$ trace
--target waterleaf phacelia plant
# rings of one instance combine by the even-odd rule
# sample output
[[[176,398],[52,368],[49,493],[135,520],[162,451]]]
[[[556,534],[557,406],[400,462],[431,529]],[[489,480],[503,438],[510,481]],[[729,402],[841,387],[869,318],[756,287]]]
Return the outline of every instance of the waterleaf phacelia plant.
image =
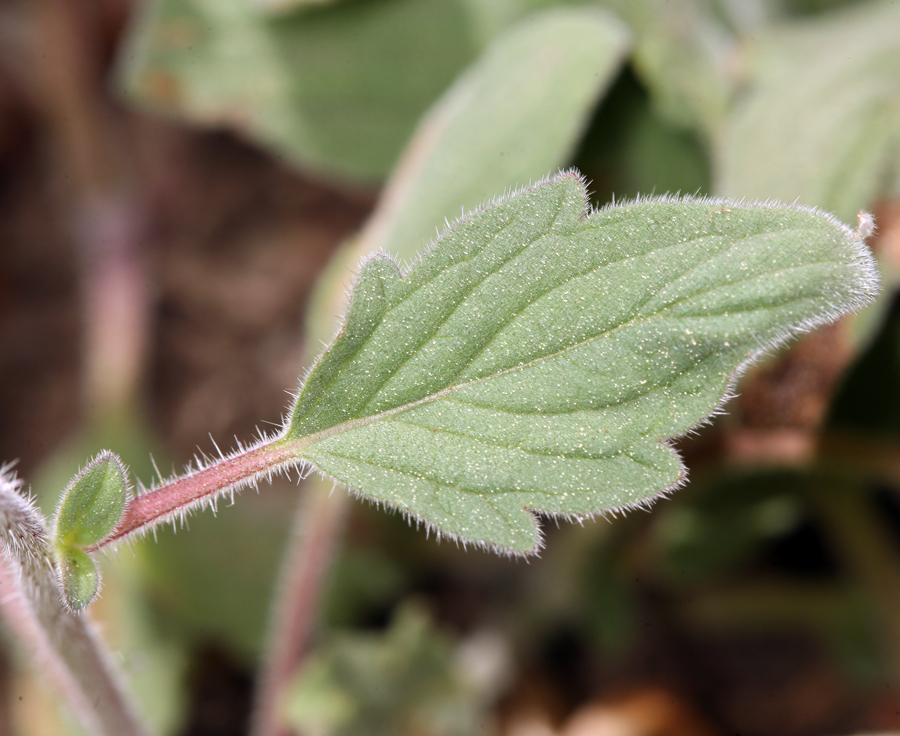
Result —
[[[822,211],[798,206],[686,197],[647,198],[589,211],[584,184],[576,173],[568,172],[490,204],[453,225],[405,272],[384,252],[369,256],[360,267],[342,329],[308,374],[280,432],[131,497],[125,470],[114,455],[103,452],[70,483],[58,508],[51,545],[36,531],[37,552],[18,545],[6,528],[6,554],[31,576],[56,568],[60,615],[68,622],[95,596],[99,579],[91,554],[117,541],[144,532],[270,474],[292,468],[317,471],[451,539],[516,555],[534,554],[542,544],[537,514],[577,519],[644,506],[683,483],[686,470],[668,442],[706,421],[727,399],[740,372],[767,349],[871,302],[879,289],[876,267],[863,242],[872,220],[864,218],[855,232]]]
[[[861,236],[822,212],[794,206],[669,197],[640,200],[589,212],[583,181],[570,172],[502,199],[456,223],[404,274],[387,254],[374,254],[361,265],[342,330],[308,375],[279,434],[134,498],[116,529],[91,550],[133,534],[264,475],[290,467],[315,468],[369,498],[395,508],[445,537],[514,554],[533,554],[541,544],[535,513],[580,518],[642,506],[683,483],[686,470],[667,442],[705,421],[723,404],[740,372],[766,349],[868,303],[879,289],[876,269]]]

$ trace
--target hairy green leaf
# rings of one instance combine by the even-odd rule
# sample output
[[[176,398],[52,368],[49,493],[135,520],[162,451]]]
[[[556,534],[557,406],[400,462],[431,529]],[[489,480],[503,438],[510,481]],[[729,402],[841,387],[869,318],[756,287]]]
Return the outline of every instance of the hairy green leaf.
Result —
[[[55,545],[62,547],[86,547],[96,543],[111,533],[121,518],[130,495],[124,467],[116,455],[108,451],[100,454],[85,467],[70,483],[63,494],[56,512],[54,531]]]
[[[427,523],[440,534],[517,553],[535,552],[541,540],[533,512],[580,517],[642,505],[684,480],[684,466],[664,440],[684,433],[718,410],[740,370],[765,349],[872,300],[878,281],[872,260],[856,234],[819,211],[781,205],[744,205],[730,201],[662,198],[629,203],[588,214],[584,186],[576,174],[567,174],[503,200],[459,222],[404,276],[385,254],[372,256],[361,268],[343,330],[312,370],[295,403],[283,441],[318,468],[366,495]]]

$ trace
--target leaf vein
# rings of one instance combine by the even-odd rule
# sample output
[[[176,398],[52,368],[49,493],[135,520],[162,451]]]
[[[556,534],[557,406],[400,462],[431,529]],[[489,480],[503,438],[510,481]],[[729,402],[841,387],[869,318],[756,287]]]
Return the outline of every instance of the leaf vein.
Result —
[[[405,419],[394,418],[389,421],[433,432],[437,432],[473,441],[485,446],[504,450],[517,451],[537,457],[553,458],[562,460],[575,459],[602,460],[615,456],[621,453],[596,455],[587,453],[580,454],[548,453],[526,448],[520,445],[507,445],[486,440],[482,437],[460,431],[439,427],[433,427]]]
[[[554,497],[558,495],[552,491],[535,488],[521,489],[514,489],[494,488],[489,491],[476,490],[438,480],[423,473],[411,471],[406,469],[383,465],[354,456],[328,450],[326,453],[334,457],[372,467],[378,468],[414,478],[447,488],[451,488],[460,492],[486,498],[488,493],[495,494],[533,493],[550,497]]]

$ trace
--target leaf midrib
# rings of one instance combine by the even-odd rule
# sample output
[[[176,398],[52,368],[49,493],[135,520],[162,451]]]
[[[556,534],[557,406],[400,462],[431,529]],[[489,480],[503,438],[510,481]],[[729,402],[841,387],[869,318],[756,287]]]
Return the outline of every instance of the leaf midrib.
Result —
[[[450,380],[451,384],[448,388],[454,388],[452,382],[465,372],[492,343],[495,337],[522,313],[526,309],[547,295],[578,279],[589,275],[601,269],[633,259],[641,258],[668,248],[685,245],[685,241],[665,245],[643,254],[629,256],[604,262],[604,263],[588,270],[574,275],[562,284],[558,284],[542,291],[495,329],[482,345],[455,374]],[[788,273],[795,270],[832,262],[830,261],[818,261],[750,277],[689,295],[666,304],[665,309],[669,309],[690,299],[732,287],[738,284],[749,283],[755,280],[771,277],[776,274]],[[508,372],[563,353],[567,350],[584,344],[612,333],[615,329],[633,324],[639,320],[636,316],[606,331],[599,333],[579,342],[544,356],[539,356],[517,366],[481,378],[473,379],[468,383],[459,384],[460,388],[478,380],[494,378]],[[462,300],[437,325],[431,332],[429,336],[419,343],[417,349],[399,363],[388,377],[384,379],[371,394],[371,398],[363,408],[362,412],[368,409],[380,391],[403,366],[413,359],[422,346],[435,338],[435,334],[456,312],[462,305]],[[741,243],[756,236],[770,234],[770,231],[762,230],[738,238],[730,243],[729,247],[700,262],[686,270],[667,286],[677,283],[714,259],[736,248]],[[638,312],[659,292],[654,292],[634,307],[634,311]],[[495,274],[505,265],[519,255],[520,251],[498,266],[489,276]],[[726,235],[714,235],[710,234],[686,242],[694,242],[708,238],[724,238]],[[663,312],[654,312],[639,319],[649,319],[657,316]],[[469,290],[468,294],[472,293],[476,287],[488,279],[488,275]],[[804,229],[802,228],[786,228],[778,233]],[[365,347],[366,339],[354,356]],[[389,311],[400,306],[401,302],[391,307]],[[422,283],[419,288],[432,281]],[[739,310],[745,312],[754,310]],[[535,238],[531,243],[540,238]],[[426,401],[429,397],[423,397]]]
[[[396,420],[402,424],[428,431],[435,431],[471,440],[488,447],[507,450],[516,450],[532,456],[561,459],[578,459],[596,461],[601,461],[625,455],[633,460],[649,467],[654,467],[639,461],[628,453],[639,441],[649,438],[660,439],[662,435],[655,437],[657,427],[665,421],[661,419],[627,445],[612,453],[599,456],[553,453],[545,453],[525,448],[519,445],[505,445],[472,435],[443,428],[438,429],[406,420]],[[611,404],[601,408],[609,408],[630,402],[654,392],[669,388],[684,374],[680,374],[670,377],[667,381],[650,386],[647,391],[632,398],[625,399],[617,404]],[[350,460],[356,460],[377,467],[387,467],[329,450],[330,455]],[[710,352],[695,363],[693,368],[698,367],[714,353]],[[455,402],[480,408],[487,408],[480,405],[453,399]],[[541,412],[526,412],[521,415],[528,415]],[[562,414],[560,412],[545,413],[551,415]],[[501,409],[497,410],[502,412],[513,413]],[[459,490],[467,491],[467,489],[459,488]]]
[[[543,237],[550,235],[564,208],[562,202],[558,201],[550,223],[544,232],[529,240],[521,247],[512,253],[481,279],[474,283],[462,299],[434,327],[398,365],[391,372],[380,384],[371,391],[366,404],[360,410],[364,412],[369,409],[372,403],[379,393],[397,372],[418,354],[422,347],[435,337],[435,333],[461,308],[466,296],[471,295],[478,286],[505,266],[516,259],[527,247]],[[662,251],[666,249],[679,246],[709,238],[725,238],[726,234],[714,234],[710,233],[698,238],[693,238],[683,241],[675,242],[659,247],[641,254],[630,255],[607,261],[587,271],[572,276],[564,283],[569,283],[577,278],[581,278],[597,270]],[[489,346],[495,337],[519,315],[525,309],[556,289],[561,288],[565,284],[559,284],[538,294],[496,329],[484,343],[455,374],[450,380],[452,382],[468,369],[472,364]],[[343,365],[320,391],[319,395],[306,410],[304,417],[308,417],[327,395],[330,387],[340,375],[343,368],[352,362],[360,352],[365,349],[374,333],[372,333],[361,341],[357,349],[343,361]],[[597,231],[621,223],[622,218],[600,222],[592,219],[598,212],[579,218],[580,229],[575,232],[583,232],[587,230]],[[441,271],[433,277],[414,286],[404,295],[400,302],[389,307],[382,318],[400,306],[421,289],[429,285],[445,271]],[[731,241],[729,247],[725,252],[732,250],[739,244],[759,235],[772,234],[770,230],[761,229],[738,237]],[[489,238],[493,239],[517,222],[520,218],[513,217],[491,234]],[[473,262],[486,248],[482,248],[473,256],[454,262],[450,267]],[[713,259],[709,258],[697,264],[680,275],[676,281],[682,279],[702,265]],[[636,311],[640,310],[653,297],[652,293],[636,307]],[[411,403],[409,407],[415,406],[417,402],[430,400],[439,394],[433,394],[415,402]],[[777,232],[781,233],[804,229],[802,228],[788,227]],[[521,366],[513,366],[512,368],[484,378],[489,378],[500,375],[506,371],[515,369]],[[629,324],[632,320],[617,326],[623,326]],[[601,333],[592,337],[599,337],[607,333]],[[571,233],[566,237],[572,237],[577,233]],[[544,357],[553,357],[554,353]],[[376,416],[382,416],[380,411]],[[536,358],[532,361],[540,360]],[[356,420],[347,420],[351,422]]]
[[[330,437],[367,425],[416,408],[427,403],[437,401],[453,392],[521,370],[551,359],[596,340],[604,338],[621,329],[658,317],[663,312],[655,312],[641,317],[636,316],[609,329],[549,354],[540,356],[490,375],[473,379],[459,384],[452,385],[418,400],[371,415],[345,421],[331,427],[298,439],[290,439],[282,438],[282,442],[289,445],[301,455],[303,449]],[[731,283],[733,285],[785,273],[831,262],[826,260],[813,262],[771,272]],[[737,310],[742,313],[771,309],[774,305],[768,304],[754,309]],[[777,306],[804,300],[807,297],[795,297],[779,302]],[[706,291],[697,292],[692,298],[703,295],[720,287]],[[657,389],[658,385],[648,386],[648,391]],[[635,398],[646,395],[646,392],[638,394]]]
[[[726,238],[724,234],[708,234],[701,237],[673,243],[659,247],[645,253],[627,256],[607,261],[588,270],[574,274],[562,284],[555,285],[537,294],[517,312],[511,315],[506,321],[499,325],[478,350],[463,364],[450,381],[454,380],[464,373],[491,344],[496,336],[526,309],[549,294],[580,278],[587,276],[599,270],[634,259],[646,257],[672,247],[681,246],[710,238]],[[435,337],[435,333],[453,316],[462,305],[464,297],[436,326],[431,332],[429,337],[420,342],[415,350],[400,363],[388,377],[384,379],[371,395],[370,399],[363,408],[363,412],[369,408],[372,402],[380,391],[402,367],[415,357],[416,353],[425,344]],[[736,248],[745,241],[758,236],[772,234],[767,230],[762,230],[739,237],[731,242],[729,247],[700,262],[686,270],[667,286],[674,284],[682,280],[715,258]],[[688,299],[704,294],[712,293],[719,288],[727,288],[739,283],[747,283],[764,275],[732,282],[726,285],[691,295],[666,304],[667,309]],[[504,261],[494,270],[483,279],[473,285],[466,295],[469,295],[490,276],[495,275],[502,268],[521,254],[522,250],[512,254],[508,260]],[[648,297],[635,307],[636,313],[651,300],[657,293],[651,293]],[[616,223],[601,223],[589,229],[598,230],[602,227]],[[780,233],[804,229],[802,228],[784,228]],[[531,244],[549,233],[545,233],[527,244]],[[780,270],[772,273],[789,272],[792,268]],[[430,283],[433,279],[420,285],[417,289]],[[617,326],[624,326],[634,320],[630,320]],[[401,302],[396,305],[392,306],[389,311],[400,306]],[[607,333],[599,333],[594,337],[599,337]],[[586,218],[583,222],[588,223],[591,218]],[[558,351],[545,357],[553,357]],[[473,259],[467,259],[459,263],[471,261]],[[804,264],[805,267],[816,264]],[[360,346],[362,350],[366,341]],[[654,313],[647,316],[654,316],[658,313]],[[765,277],[772,276],[768,272]],[[411,291],[410,295],[416,292]]]

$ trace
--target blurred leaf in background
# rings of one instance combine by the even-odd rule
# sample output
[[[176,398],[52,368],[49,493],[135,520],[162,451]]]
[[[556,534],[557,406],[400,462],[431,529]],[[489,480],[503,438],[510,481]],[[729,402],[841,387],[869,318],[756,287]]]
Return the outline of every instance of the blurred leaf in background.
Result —
[[[593,111],[619,71],[630,45],[630,32],[614,15],[595,8],[556,9],[535,14],[496,36],[483,55],[454,84],[425,117],[386,188],[380,205],[363,236],[364,246],[370,250],[382,249],[411,261],[447,222],[515,188],[537,181],[569,161]]]
[[[710,0],[690,0],[673,4],[664,0],[611,0],[604,4],[615,10],[633,28],[637,41],[631,64],[650,92],[656,109],[670,122],[680,127],[697,130],[706,137],[713,134],[726,111],[733,91],[732,65],[736,39],[734,34],[717,12],[719,4]],[[728,7],[753,6],[757,3],[722,3]]]
[[[590,190],[595,206],[643,194],[680,193],[685,194],[706,193],[710,192],[710,175],[707,151],[699,132],[674,123],[657,108],[650,94],[631,67],[625,67],[616,80],[603,104],[597,108],[575,157],[575,165],[591,182]]]
[[[284,705],[288,723],[300,732],[332,736],[416,736],[421,733],[436,736],[465,736],[496,733],[489,709],[502,681],[499,670],[483,672],[448,634],[438,629],[422,606],[407,601],[396,613],[388,629],[381,633],[348,633],[332,634],[295,680]]]
[[[897,31],[900,26],[900,7],[896,3],[872,1],[841,9],[828,16],[775,25],[744,41],[747,69],[740,96],[715,139],[714,153],[716,189],[731,196],[801,202],[834,212],[842,221],[853,222],[858,210],[871,208],[878,199],[900,194],[900,43]]]
[[[146,107],[201,124],[233,127],[280,156],[320,175],[360,183],[377,183],[391,168],[423,112],[482,47],[464,0],[395,0],[334,2],[317,7],[305,4],[282,14],[270,14],[247,0],[162,0],[146,4],[122,57],[122,79],[130,97]]]

